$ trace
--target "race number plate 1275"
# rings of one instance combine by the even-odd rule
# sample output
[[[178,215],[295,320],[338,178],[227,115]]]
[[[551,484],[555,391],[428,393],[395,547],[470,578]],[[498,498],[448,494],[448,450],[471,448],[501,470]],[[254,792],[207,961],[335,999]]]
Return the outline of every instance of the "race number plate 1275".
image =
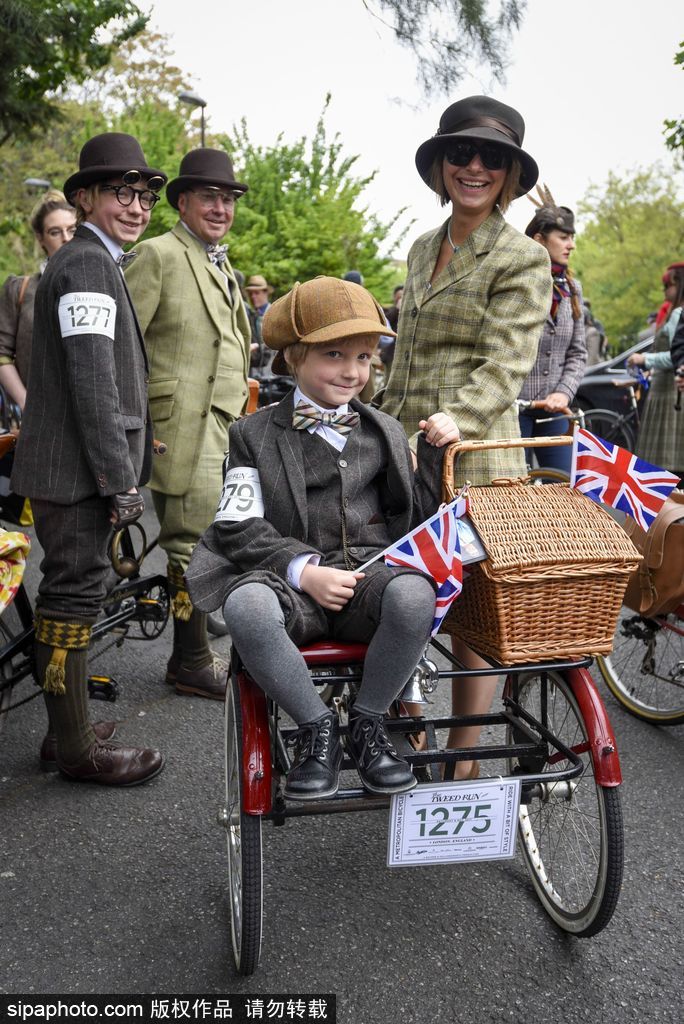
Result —
[[[514,857],[520,794],[520,779],[501,778],[490,780],[416,787],[408,793],[396,795],[391,800],[387,866],[392,867],[502,859]]]
[[[217,511],[214,521],[240,521],[255,517],[264,517],[263,499],[258,470],[253,467],[236,467],[227,471]]]

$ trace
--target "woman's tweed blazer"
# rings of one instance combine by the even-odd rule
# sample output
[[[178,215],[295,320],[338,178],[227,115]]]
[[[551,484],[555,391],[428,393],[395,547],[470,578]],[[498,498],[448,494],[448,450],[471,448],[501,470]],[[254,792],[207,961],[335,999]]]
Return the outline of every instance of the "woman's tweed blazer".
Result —
[[[41,278],[40,272],[30,276],[20,306],[19,297],[25,278],[21,276],[12,276],[8,277],[0,293],[0,364],[14,364],[21,381],[26,385],[30,366],[35,294]]]
[[[587,352],[584,321],[582,316],[577,321],[573,317],[572,300],[564,295],[558,306],[555,324],[550,315],[546,318],[534,366],[521,391],[520,398],[527,400],[541,399],[554,392],[564,393],[570,403],[574,398],[587,364]],[[580,283],[576,279],[574,282],[581,310],[583,297]]]
[[[426,410],[446,412],[454,418],[464,439],[520,437],[515,400],[536,359],[539,338],[550,306],[552,285],[549,256],[544,248],[508,225],[497,209],[473,232],[430,287],[430,281],[447,225],[421,236],[413,245],[408,256],[408,275],[402,302],[392,371],[387,386],[374,401],[383,411],[398,419],[409,436],[414,435]],[[494,477],[523,475],[525,466],[522,450],[471,453],[461,460],[457,474],[459,480],[467,478],[474,483],[489,483]]]

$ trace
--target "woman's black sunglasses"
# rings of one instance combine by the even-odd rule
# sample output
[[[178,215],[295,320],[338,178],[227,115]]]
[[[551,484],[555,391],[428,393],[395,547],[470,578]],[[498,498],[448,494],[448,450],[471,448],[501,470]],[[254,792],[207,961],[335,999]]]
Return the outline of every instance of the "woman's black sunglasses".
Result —
[[[477,153],[484,167],[490,170],[500,170],[509,166],[511,157],[507,149],[494,143],[463,141],[451,144],[444,152],[444,156],[449,163],[455,166],[467,166]]]

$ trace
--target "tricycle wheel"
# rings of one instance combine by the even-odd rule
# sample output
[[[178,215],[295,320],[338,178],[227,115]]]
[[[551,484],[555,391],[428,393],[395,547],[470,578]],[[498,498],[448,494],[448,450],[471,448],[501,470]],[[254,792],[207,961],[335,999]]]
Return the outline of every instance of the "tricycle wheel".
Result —
[[[621,886],[623,866],[623,828],[619,790],[615,787],[603,787],[596,782],[590,751],[590,733],[570,686],[561,673],[536,671],[519,677],[519,704],[568,748],[581,757],[584,767],[582,776],[571,781],[538,785],[520,806],[518,836],[524,858],[536,892],[544,908],[558,926],[573,935],[588,937],[600,932],[609,922],[615,910]],[[545,765],[520,765],[515,761],[509,764],[511,774],[528,771],[556,772],[570,766],[568,759],[549,745]]]
[[[644,618],[624,607],[620,613],[612,654],[596,658],[601,675],[614,696],[629,713],[645,721],[660,725],[678,725],[684,723],[684,604],[668,615]]]
[[[232,947],[236,967],[241,974],[250,976],[258,966],[261,946],[263,898],[261,816],[245,814],[243,807],[242,772],[244,735],[238,682],[233,673],[227,688],[225,710],[225,789],[226,802],[224,822],[227,832]]]

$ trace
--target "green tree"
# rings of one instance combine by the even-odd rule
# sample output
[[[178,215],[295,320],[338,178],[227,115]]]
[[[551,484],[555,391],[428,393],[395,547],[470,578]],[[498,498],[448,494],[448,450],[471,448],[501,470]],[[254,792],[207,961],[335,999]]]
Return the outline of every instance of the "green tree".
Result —
[[[273,146],[263,147],[251,142],[245,120],[230,134],[217,139],[232,155],[239,178],[249,184],[249,191],[240,200],[230,238],[231,261],[247,275],[263,273],[281,295],[297,280],[303,281],[321,274],[340,277],[351,268],[360,270],[367,286],[375,295],[385,298],[396,279],[396,270],[386,256],[381,255],[405,210],[400,210],[390,223],[383,223],[362,205],[363,192],[374,176],[355,177],[353,172],[358,156],[345,156],[339,134],[329,140],[325,127],[325,116],[330,99],[329,95],[311,140],[303,137],[289,144],[280,134]],[[395,249],[410,228],[408,223],[390,247]]]
[[[622,179],[611,173],[605,184],[591,187],[580,204],[578,213],[585,222],[578,239],[573,264],[586,296],[591,299],[593,312],[603,321],[612,347],[617,352],[623,350],[645,326],[647,314],[658,308],[662,300],[661,276],[666,266],[684,255],[684,202],[678,192],[679,178],[662,166],[656,165],[648,170],[636,170]]]
[[[92,135],[108,130],[128,132],[139,139],[149,164],[175,176],[181,155],[198,142],[187,133],[187,111],[177,103],[177,93],[187,78],[171,63],[167,37],[145,31],[135,39],[124,42],[107,66],[81,86],[71,85],[57,102],[59,117],[47,125],[40,139],[23,139],[0,147],[3,174],[0,180],[0,281],[9,273],[32,273],[36,267],[36,254],[28,223],[29,213],[38,195],[23,184],[27,176],[48,179],[58,188],[76,168],[80,147]],[[163,202],[155,208],[147,234],[152,235],[165,231],[175,220],[176,213]]]
[[[449,91],[478,65],[488,65],[497,81],[503,82],[508,56],[508,44],[512,31],[519,28],[526,8],[526,0],[501,0],[495,5],[485,0],[362,0],[368,11],[382,21],[375,7],[391,15],[390,27],[399,43],[412,51],[416,59],[418,81],[426,95]]]
[[[678,119],[666,120],[664,123],[665,127],[666,145],[674,152],[684,157],[684,119]],[[679,66],[684,70],[684,41],[681,41],[679,51],[675,54],[674,63]]]
[[[62,113],[56,95],[65,84],[83,81],[95,71],[107,65],[119,44],[141,32],[148,20],[131,0],[18,0],[0,0],[0,146],[10,139],[35,137]]]

